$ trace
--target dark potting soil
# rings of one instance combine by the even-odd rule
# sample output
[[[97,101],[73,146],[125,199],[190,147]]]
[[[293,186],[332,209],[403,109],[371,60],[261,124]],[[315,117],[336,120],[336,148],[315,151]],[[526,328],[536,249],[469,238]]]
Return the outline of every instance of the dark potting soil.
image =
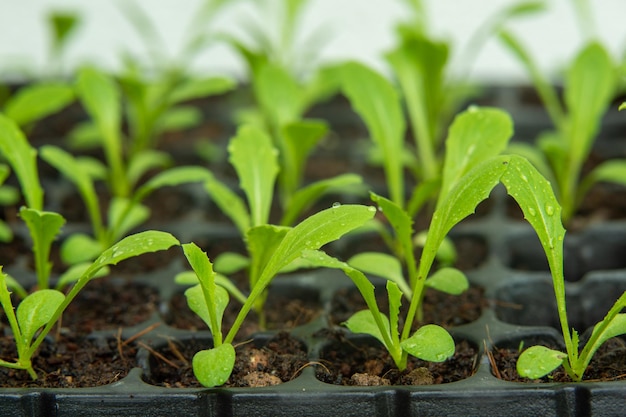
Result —
[[[469,323],[478,319],[482,313],[482,309],[487,306],[487,300],[483,298],[484,288],[471,286],[468,290],[459,295],[450,295],[428,288],[424,297],[423,304],[424,319],[422,323],[416,323],[416,325],[434,323],[447,328]],[[347,288],[337,291],[331,302],[330,322],[339,325],[347,320],[356,312],[367,308],[366,303],[356,288]],[[376,297],[379,308],[384,312],[388,311],[388,299],[386,291],[377,291]],[[409,306],[407,301],[403,299],[403,304],[401,308],[401,318],[407,311]]]
[[[159,302],[159,295],[156,289],[147,285],[125,280],[116,280],[109,278],[101,278],[88,283],[68,307],[62,318],[62,327],[71,329],[80,334],[88,334],[94,331],[115,329],[137,325],[149,319],[157,310]]]
[[[478,359],[478,351],[466,341],[457,342],[454,357],[440,363],[422,361],[413,357],[409,357],[406,369],[402,371],[398,370],[388,352],[378,344],[358,344],[347,339],[340,333],[336,332],[332,334],[328,333],[333,340],[330,345],[323,349],[316,371],[317,378],[323,382],[339,385],[358,385],[365,386],[388,385],[427,385],[447,383],[461,380],[470,377],[475,371]]]
[[[270,292],[266,304],[266,311],[267,329],[272,330],[287,330],[309,323],[322,313],[322,307],[317,300],[290,297]],[[207,326],[188,306],[184,294],[179,293],[172,296],[169,306],[169,311],[165,319],[166,323],[172,327],[190,330],[206,330]],[[252,310],[246,318],[237,336],[237,341],[248,337],[253,333],[261,330],[258,325],[258,317]],[[231,300],[224,314],[223,321],[224,331],[228,331],[234,322],[241,307],[236,301]]]
[[[131,368],[137,366],[135,362],[136,348],[132,343],[126,344],[118,339],[90,339],[74,335],[66,335],[62,334],[58,341],[50,342],[44,342],[33,359],[33,365],[39,379],[33,381],[26,371],[0,367],[0,386],[6,388],[23,388],[28,387],[63,388],[92,387],[106,385],[120,380],[126,376]],[[14,361],[16,357],[16,351],[12,336],[6,336],[0,339],[0,356],[3,360]]]
[[[230,387],[259,387],[279,384],[296,378],[308,363],[306,349],[302,343],[283,332],[278,334],[263,346],[256,346],[253,342],[236,345],[236,360],[232,375],[223,386]],[[153,352],[150,358],[150,375],[145,382],[158,386],[173,387],[201,387],[193,373],[192,360],[195,353],[201,350],[211,348],[208,343],[193,339],[183,343],[171,342],[166,346]]]
[[[626,341],[618,337],[610,339],[599,348],[586,370],[583,376],[583,381],[607,381],[626,380]],[[489,358],[491,365],[493,375],[500,379],[513,382],[535,383],[558,382],[573,382],[567,374],[562,366],[543,378],[533,380],[521,377],[516,370],[516,366],[520,351],[516,348],[501,348],[495,347],[489,354]],[[557,350],[560,348],[547,344],[546,346]]]

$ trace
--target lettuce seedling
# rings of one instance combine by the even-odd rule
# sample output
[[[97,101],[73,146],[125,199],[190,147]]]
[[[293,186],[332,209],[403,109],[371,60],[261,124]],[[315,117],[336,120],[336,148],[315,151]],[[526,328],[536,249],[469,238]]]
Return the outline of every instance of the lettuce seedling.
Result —
[[[314,183],[297,191],[283,214],[280,226],[270,225],[270,211],[274,197],[274,189],[277,176],[279,172],[278,154],[269,136],[260,128],[254,125],[244,125],[239,128],[236,136],[232,138],[228,148],[230,162],[238,175],[240,186],[246,196],[245,200],[223,183],[212,176],[206,183],[206,188],[217,205],[234,223],[245,240],[249,258],[248,262],[241,262],[241,256],[235,257],[229,253],[223,255],[220,259],[230,259],[225,264],[225,270],[217,269],[225,274],[234,272],[238,268],[248,267],[250,289],[255,288],[261,276],[268,248],[271,242],[267,240],[267,230],[271,230],[279,236],[285,233],[288,229],[287,225],[294,221],[321,196],[334,189],[361,182],[357,175],[348,174]],[[255,302],[255,310],[260,318],[261,326],[265,325],[264,316],[265,294]],[[232,264],[233,260],[237,264],[234,270]]]
[[[573,381],[581,381],[592,358],[601,345],[610,338],[626,334],[626,314],[621,313],[626,306],[626,291],[621,295],[603,319],[595,325],[589,339],[579,351],[579,335],[575,329],[570,329],[567,315],[564,274],[563,269],[563,239],[565,231],[559,217],[561,208],[549,188],[549,184],[545,182],[532,193],[524,193],[519,195],[525,204],[520,203],[526,217],[536,230],[549,263],[561,329],[566,349],[566,353],[543,346],[533,346],[523,351],[518,359],[516,367],[519,374],[523,377],[534,379],[543,377],[562,365],[569,376]],[[542,212],[530,207],[531,202],[542,204],[546,209]]]
[[[0,359],[0,366],[15,369],[26,370],[34,381],[38,377],[32,365],[32,359],[41,344],[70,303],[88,282],[97,277],[100,271],[110,265],[114,265],[122,261],[145,253],[158,251],[167,249],[179,243],[173,236],[164,232],[148,231],[127,237],[101,253],[97,259],[73,278],[75,282],[67,295],[57,289],[52,289],[40,287],[34,292],[24,297],[15,310],[14,309],[9,288],[14,280],[4,273],[0,265],[0,303],[8,320],[13,335],[17,350],[17,359],[13,362]]]
[[[582,48],[567,70],[564,82],[564,104],[562,104],[555,88],[547,81],[530,54],[513,34],[503,30],[501,38],[527,70],[543,103],[554,125],[554,131],[544,133],[538,139],[535,146],[520,143],[513,146],[511,150],[524,155],[539,167],[547,178],[553,179],[552,183],[562,208],[563,221],[567,225],[591,187],[598,182],[607,182],[626,185],[626,159],[614,159],[604,162],[582,177],[582,169],[592,149],[601,123],[602,117],[614,96],[616,83],[616,67],[608,53],[600,43],[591,41]]]
[[[176,186],[187,183],[207,181],[211,173],[205,168],[193,166],[171,168],[157,174],[132,192],[130,198],[113,197],[109,205],[106,223],[101,209],[101,203],[95,188],[94,182],[98,177],[94,175],[94,161],[88,158],[75,157],[59,148],[51,145],[45,145],[40,150],[41,158],[54,167],[76,186],[88,212],[92,228],[92,235],[81,233],[75,233],[65,239],[61,247],[61,257],[64,262],[71,265],[92,260],[105,249],[125,236],[129,231],[145,222],[150,216],[150,209],[140,203],[155,190],[168,186]]]
[[[37,153],[35,149],[31,148],[23,134],[15,122],[0,113],[0,153],[8,162],[17,176],[26,205],[20,208],[19,214],[26,224],[33,242],[33,249],[38,286],[42,289],[49,289],[49,278],[52,265],[49,260],[51,245],[65,222],[64,218],[58,213],[43,210],[43,199],[44,193],[39,181],[36,159]]]
[[[206,322],[213,336],[213,348],[196,353],[192,361],[194,373],[203,386],[211,387],[223,384],[231,374],[235,360],[235,351],[232,343],[249,311],[254,307],[258,299],[263,298],[269,284],[277,274],[299,260],[304,251],[316,250],[328,243],[337,240],[343,235],[372,219],[376,208],[359,205],[337,205],[308,217],[293,228],[264,225],[251,228],[248,236],[257,236],[256,241],[265,244],[257,259],[258,277],[236,318],[235,322],[224,338],[222,334],[221,319],[229,300],[228,292],[216,282],[216,276],[212,264],[206,255],[193,243],[183,244],[183,250],[200,283],[188,289],[185,294],[190,308]]]
[[[529,222],[540,237],[546,236],[545,228],[554,224],[560,224],[559,209],[549,183],[525,158],[515,155],[503,155],[492,157],[470,168],[441,200],[434,212],[414,280],[410,282],[412,294],[407,314],[401,321],[400,313],[403,291],[397,283],[390,279],[386,285],[389,302],[389,316],[384,315],[377,305],[373,286],[362,272],[346,263],[337,260],[319,251],[309,251],[302,256],[313,265],[341,269],[352,279],[366,302],[368,309],[355,313],[345,324],[352,332],[369,334],[379,340],[389,352],[399,370],[406,369],[408,354],[429,361],[443,362],[454,353],[455,346],[452,338],[446,330],[435,324],[424,325],[411,334],[414,321],[419,311],[427,281],[437,252],[447,233],[464,218],[473,213],[477,205],[486,198],[498,183],[502,183],[510,194],[522,208]],[[407,217],[384,200],[380,200],[383,211],[389,210],[388,217],[395,228],[407,228]],[[552,247],[561,244],[564,234],[561,229],[554,228],[545,244]]]
[[[324,120],[304,118],[305,113],[311,106],[335,93],[338,87],[337,71],[334,67],[320,68],[315,64],[315,56],[328,32],[315,31],[303,46],[296,43],[296,32],[308,0],[279,0],[265,8],[258,6],[260,15],[269,10],[269,16],[260,24],[254,21],[246,21],[245,27],[248,40],[242,40],[225,34],[226,39],[242,57],[248,68],[248,74],[256,107],[239,112],[238,116],[240,123],[255,124],[262,127],[271,138],[279,153],[278,200],[284,210],[291,204],[295,193],[302,187],[304,170],[308,158],[328,131],[328,125]],[[346,184],[342,191],[346,193],[354,193],[354,184]],[[282,224],[292,224],[296,219],[286,219]],[[268,26],[267,21],[276,22]],[[310,54],[300,54],[303,50]],[[277,31],[268,30],[275,27]]]
[[[463,49],[463,59],[459,62],[465,66],[452,73],[453,66],[450,57],[451,43],[434,38],[428,25],[428,17],[422,1],[409,0],[405,2],[409,8],[408,19],[397,26],[397,45],[385,55],[401,90],[412,130],[417,160],[413,168],[417,179],[421,181],[424,187],[432,187],[431,183],[441,178],[441,162],[444,158],[440,154],[441,141],[444,128],[460,104],[468,99],[473,90],[466,79],[469,65],[485,43],[506,21],[543,10],[545,6],[543,1],[522,1],[509,6],[487,19],[469,39]]]

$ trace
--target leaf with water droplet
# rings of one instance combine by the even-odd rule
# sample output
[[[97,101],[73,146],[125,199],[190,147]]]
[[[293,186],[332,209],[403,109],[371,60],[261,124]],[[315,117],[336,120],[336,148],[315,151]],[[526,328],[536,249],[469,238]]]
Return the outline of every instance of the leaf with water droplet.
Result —
[[[231,374],[234,366],[236,355],[234,347],[230,344],[224,344],[212,349],[199,351],[194,356],[192,362],[193,370],[194,374],[200,383],[206,387],[213,387],[222,385],[227,381]]]
[[[416,331],[411,337],[401,342],[403,350],[416,357],[427,361],[436,362],[442,362],[454,355],[455,349],[455,344],[453,338],[446,330],[439,326],[430,324],[423,326]]]
[[[554,370],[561,365],[567,356],[565,353],[542,346],[533,346],[523,351],[517,362],[517,370],[520,376],[532,379],[541,378]]]

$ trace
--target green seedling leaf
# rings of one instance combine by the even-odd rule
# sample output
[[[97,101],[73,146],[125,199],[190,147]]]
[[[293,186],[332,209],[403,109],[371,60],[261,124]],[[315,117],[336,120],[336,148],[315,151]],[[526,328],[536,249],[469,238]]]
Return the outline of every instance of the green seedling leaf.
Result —
[[[4,280],[5,284],[0,284],[0,288],[7,289],[14,292],[20,299],[24,299],[28,296],[28,292],[24,288],[17,280],[10,275],[5,273],[1,271],[1,265],[0,267],[0,276]]]
[[[502,175],[501,180],[510,195],[516,200],[523,212],[526,219],[535,230],[547,255],[554,278],[560,269],[562,274],[562,248],[565,231],[563,227],[560,214],[561,208],[557,201],[550,184],[525,158],[511,155],[507,171]]]
[[[78,94],[84,106],[98,128],[102,139],[107,162],[111,171],[110,184],[116,196],[126,196],[129,190],[122,159],[122,148],[120,135],[121,115],[120,93],[112,78],[94,68],[88,67],[81,70],[78,76],[77,87]]]
[[[314,250],[304,250],[301,256],[313,265],[322,267],[342,270],[353,282],[360,292],[369,309],[357,313],[352,317],[355,318],[353,332],[358,332],[358,329],[363,329],[365,333],[369,334],[379,339],[391,354],[397,365],[401,360],[400,346],[394,347],[394,341],[391,337],[388,318],[380,312],[376,301],[375,288],[363,273],[347,264],[327,255],[324,251]],[[368,318],[371,321],[367,323]]]
[[[405,130],[404,116],[398,95],[391,83],[381,75],[361,64],[356,62],[349,62],[342,68],[342,76],[343,92],[349,99],[354,109],[361,117],[367,126],[373,141],[383,153],[385,173],[391,200],[402,207],[404,203],[404,183],[402,175],[402,158],[404,147],[403,138]]]
[[[185,256],[192,267],[199,281],[199,285],[192,287],[185,292],[188,302],[189,307],[205,321],[209,327],[213,336],[215,345],[220,346],[222,342],[221,327],[222,316],[229,300],[227,291],[223,288],[216,286],[215,281],[215,274],[213,267],[206,254],[198,246],[192,243],[182,245]]]
[[[60,290],[73,283],[79,280],[89,268],[91,266],[91,262],[85,262],[73,265],[65,272],[60,276],[56,284],[55,289]],[[96,278],[106,276],[109,272],[109,268],[106,267],[99,270],[94,276]],[[94,259],[97,255],[90,258]]]
[[[236,355],[234,348],[231,344],[224,344],[209,350],[204,350],[196,353],[193,358],[192,363],[194,374],[200,383],[206,387],[213,387],[222,385],[227,381],[231,374],[234,366]]]
[[[241,304],[245,303],[247,297],[225,276],[218,273],[216,273],[215,278],[215,282],[218,286],[222,287],[227,290],[229,294],[233,296]],[[177,273],[174,280],[176,284],[181,285],[190,286],[197,285],[199,281],[195,272],[193,271],[186,271]]]
[[[187,80],[176,88],[171,94],[169,100],[171,105],[185,101],[225,93],[235,88],[237,84],[234,79],[227,77],[210,77],[201,79],[193,78]]]
[[[208,304],[205,298],[202,286],[198,284],[186,290],[185,293],[188,305],[192,311],[200,317],[207,325],[213,335],[221,332],[221,323],[224,311],[228,304],[229,298],[227,290],[219,286],[215,286],[212,304]],[[212,314],[216,321],[215,323],[215,328],[211,321]],[[209,306],[214,310],[213,313],[209,312]]]
[[[409,338],[400,342],[403,350],[416,357],[426,361],[435,362],[442,362],[454,355],[455,351],[455,344],[453,339],[446,330],[439,326],[430,324],[421,327]]]
[[[277,64],[265,63],[256,71],[253,86],[257,99],[264,110],[264,112],[271,115],[271,119],[277,123],[277,126],[283,126],[298,119],[303,110],[303,95],[300,87],[296,81],[284,67]]]
[[[8,243],[8,242],[12,241],[14,236],[12,230],[8,225],[8,224],[1,220],[0,221],[0,242]]]
[[[131,185],[136,185],[142,176],[151,170],[156,169],[163,169],[172,164],[172,158],[168,153],[154,150],[152,149],[147,149],[135,154],[128,164],[127,175],[128,180]]]
[[[622,103],[619,107],[618,110],[621,111],[626,109],[626,102]]]
[[[205,183],[205,187],[211,196],[216,205],[220,208],[221,212],[227,215],[233,222],[242,235],[245,235],[246,231],[251,227],[251,218],[243,199],[233,192],[230,188],[219,181],[211,174]]]
[[[281,167],[281,174],[284,178],[285,185],[283,184],[289,195],[298,189],[302,180],[302,173],[308,156],[317,144],[328,133],[328,126],[324,121],[310,120],[301,120],[284,125],[281,130],[284,141],[283,158],[283,167]]]
[[[576,58],[566,75],[565,101],[568,111],[568,139],[571,155],[575,161],[583,161],[589,153],[593,140],[598,129],[601,118],[607,107],[614,92],[616,77],[615,67],[608,53],[600,43],[592,42],[585,47]]]
[[[554,176],[547,159],[547,154],[542,150],[540,146],[531,145],[533,144],[516,142],[517,143],[510,143],[507,148],[507,154],[515,154],[525,158],[547,179],[552,183],[555,181]]]
[[[503,173],[507,171],[509,161],[514,156],[497,156],[481,163],[469,171],[441,201],[433,216],[420,261],[419,269],[420,275],[425,277],[430,269],[442,242],[452,227],[474,212],[479,203],[488,197],[493,188],[498,184]]]
[[[52,319],[57,309],[63,302],[65,298],[64,294],[59,291],[50,289],[42,289],[31,294],[21,301],[17,309],[16,314],[17,319],[23,340],[26,345],[30,345],[35,333]]]
[[[392,255],[376,252],[363,252],[352,257],[347,262],[350,266],[359,270],[367,274],[372,274],[386,279],[395,283],[410,300],[412,292],[404,277],[402,269],[402,265],[398,259]]]
[[[466,111],[457,116],[451,125],[447,140],[442,182],[441,195],[445,196],[467,172],[480,163],[499,154],[506,148],[507,144],[513,133],[513,122],[507,112],[493,108],[483,108],[472,106]]]
[[[250,256],[250,282],[251,288],[253,288],[261,273],[290,229],[289,227],[270,225],[261,225],[250,228],[246,234],[245,238]]]
[[[277,152],[272,143],[271,138],[258,127],[248,125],[240,127],[235,137],[231,141],[228,148],[230,155],[229,160],[236,170],[240,181],[240,186],[244,191],[247,197],[251,218],[251,226],[256,226],[268,223],[274,185],[279,168]]]
[[[178,106],[164,112],[159,118],[155,134],[160,134],[165,132],[182,131],[197,126],[202,122],[203,116],[201,110],[195,107],[189,106]]]
[[[442,292],[454,295],[459,295],[466,291],[469,287],[469,283],[464,273],[456,268],[441,268],[425,281],[425,285]]]
[[[48,288],[48,281],[52,265],[49,259],[50,250],[52,243],[65,223],[65,219],[59,213],[41,211],[23,207],[20,210],[20,216],[26,224],[29,230],[33,243],[33,253],[34,253],[39,287],[42,289]]]
[[[386,287],[388,295],[389,309],[390,335],[394,345],[400,345],[399,321],[400,309],[403,295],[398,286],[393,281],[388,281]]]
[[[84,121],[86,122],[77,123],[73,129],[68,133],[67,144],[73,150],[96,149],[102,142],[101,135],[96,125],[90,121]]]
[[[85,164],[81,163],[79,159],[76,159],[70,154],[60,148],[50,145],[46,145],[41,148],[40,152],[42,159],[59,171],[62,175],[75,184],[88,210],[94,231],[97,236],[101,235],[103,226],[99,203],[92,177]],[[92,258],[84,258],[81,260],[94,259]]]
[[[18,126],[25,126],[59,111],[71,103],[74,99],[74,92],[72,88],[66,85],[58,83],[43,83],[28,86],[20,89],[14,97],[6,103],[4,110],[6,116],[12,119]]]
[[[221,254],[216,257],[213,264],[216,271],[227,276],[242,270],[250,266],[250,259],[247,257],[238,253],[230,252],[226,252]]]
[[[61,246],[61,258],[63,262],[69,265],[73,265],[95,259],[105,249],[103,243],[86,234],[76,233],[64,240]]]
[[[39,180],[37,166],[37,151],[31,147],[24,135],[14,121],[1,114],[0,115],[0,151],[15,173],[19,181],[27,206],[36,210],[43,210],[43,191],[40,185]]]
[[[351,316],[347,321],[343,323],[352,333],[364,333],[373,336],[389,349],[384,337],[371,311],[369,310],[362,310]],[[383,313],[378,313],[384,326],[384,331],[386,336],[390,338],[390,327],[389,320]]]
[[[165,232],[148,230],[126,237],[103,252],[94,262],[90,268],[86,276],[96,272],[101,268],[108,265],[115,265],[124,260],[133,257],[146,253],[165,250],[175,245],[180,245],[179,241],[170,234]]]
[[[583,197],[593,184],[600,182],[607,182],[626,186],[626,159],[612,159],[602,163],[595,168],[584,178],[580,185],[579,194],[579,198]]]
[[[315,250],[330,242],[335,241],[345,234],[359,227],[373,218],[376,211],[374,207],[359,205],[343,205],[330,208],[322,211],[309,217],[288,231],[278,245],[273,255],[266,264],[248,298],[226,338],[227,343],[232,341],[239,327],[255,301],[263,292],[277,273],[299,257],[307,250]]]
[[[301,214],[322,196],[328,194],[336,192],[348,193],[355,192],[360,192],[364,189],[358,186],[362,184],[362,178],[355,174],[344,174],[336,177],[320,180],[299,189],[293,194],[281,220],[281,225],[290,225],[294,223]]]
[[[439,42],[422,35],[413,30],[404,31],[400,30],[401,43],[398,47],[386,55],[387,60],[391,65],[403,91],[413,129],[420,165],[422,180],[432,180],[439,175],[438,161],[436,157],[436,145],[437,129],[443,106],[445,69],[449,54],[449,46],[444,42]]]
[[[150,209],[146,206],[140,204],[132,203],[130,199],[115,197],[110,202],[108,214],[108,223],[113,226],[109,231],[109,241],[117,241],[129,231],[147,221],[150,215]]]
[[[406,262],[407,265],[414,264],[413,255],[412,232],[413,234],[413,221],[408,215],[400,206],[393,202],[370,191],[370,195],[373,202],[377,204],[379,208],[392,226],[395,232],[396,237],[402,248],[404,256],[407,257]]]
[[[134,200],[138,202],[143,200],[151,193],[158,189],[169,186],[176,186],[188,183],[200,182],[204,182],[211,178],[211,172],[204,168],[197,166],[181,166],[179,167],[171,168],[156,175],[139,188],[135,194]]]
[[[424,180],[417,184],[413,190],[410,199],[407,204],[406,212],[410,217],[414,217],[427,202],[434,200],[441,188],[441,178],[435,178],[437,179]]]
[[[516,367],[520,376],[532,379],[538,379],[548,374],[560,366],[567,357],[565,353],[542,346],[532,346],[521,353],[518,359]]]

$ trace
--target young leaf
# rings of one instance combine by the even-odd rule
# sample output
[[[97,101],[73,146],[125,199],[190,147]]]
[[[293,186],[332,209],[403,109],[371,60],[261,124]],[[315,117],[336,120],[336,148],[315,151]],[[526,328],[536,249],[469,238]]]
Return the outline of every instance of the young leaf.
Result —
[[[221,323],[224,311],[229,303],[228,291],[220,286],[215,286],[212,302],[208,302],[204,294],[203,287],[199,284],[186,290],[185,294],[189,308],[205,322],[214,336],[221,332]],[[211,321],[214,316],[215,322]],[[213,309],[212,313],[209,309]]]
[[[297,83],[285,68],[277,64],[266,63],[257,70],[255,79],[253,84],[256,97],[264,111],[271,115],[271,119],[276,122],[278,127],[294,121],[298,119],[303,110],[303,100],[301,90]]]
[[[364,189],[357,187],[363,183],[361,177],[355,174],[343,174],[335,177],[317,181],[299,189],[293,194],[286,208],[280,223],[283,225],[291,225],[296,221],[298,216],[302,214],[304,210],[308,208],[323,195],[335,192],[351,193],[356,192],[360,192]]]
[[[240,181],[240,185],[246,194],[251,213],[251,226],[255,226],[268,223],[270,207],[272,200],[274,183],[278,172],[277,152],[273,145],[270,137],[257,127],[249,125],[240,127],[235,137],[231,141],[229,145],[230,161],[236,170]]]
[[[224,93],[229,91],[236,87],[236,83],[234,79],[227,77],[209,77],[205,78],[191,78],[186,80],[173,91],[169,97],[170,104],[176,104],[185,101]]]
[[[386,287],[388,296],[389,308],[390,335],[394,345],[400,345],[399,319],[402,298],[403,295],[398,286],[393,281],[388,281]]]
[[[483,108],[472,106],[466,111],[457,116],[451,125],[446,143],[446,149],[443,173],[443,181],[440,194],[444,197],[467,172],[481,162],[499,154],[505,149],[513,131],[513,122],[507,112],[493,108]]]
[[[283,125],[281,131],[284,142],[284,147],[282,148],[281,184],[287,196],[291,196],[300,186],[304,169],[308,155],[315,146],[326,134],[328,130],[328,126],[324,121],[310,120],[302,120]]]
[[[20,89],[6,104],[4,111],[7,116],[20,126],[24,126],[57,112],[68,105],[74,100],[74,93],[72,88],[66,85],[58,83],[43,83],[41,84],[34,84]]]
[[[206,254],[198,246],[193,243],[183,244],[184,254],[197,276],[199,283],[200,284],[189,289],[185,293],[188,301],[189,307],[205,321],[209,327],[213,336],[215,345],[220,346],[222,341],[221,332],[221,320],[225,309],[228,303],[228,294],[226,290],[215,285],[215,274],[213,267]]]
[[[398,95],[391,83],[382,76],[362,64],[355,62],[349,62],[342,68],[342,75],[343,91],[349,99],[354,109],[363,119],[368,128],[374,142],[383,153],[385,173],[391,200],[400,206],[404,207],[404,183],[402,173],[403,165],[401,161],[404,148],[403,138],[405,129],[405,124],[402,109]]]
[[[104,251],[94,262],[87,272],[85,273],[84,277],[91,278],[93,274],[103,267],[109,265],[115,265],[126,259],[150,252],[154,252],[167,249],[175,245],[180,245],[179,241],[169,233],[149,230],[132,235],[125,238]]]
[[[99,203],[92,177],[83,164],[81,164],[79,159],[74,158],[72,155],[58,147],[50,145],[46,145],[41,148],[40,152],[42,159],[57,169],[62,175],[75,184],[87,208],[91,220],[94,233],[99,238],[103,228]]]
[[[200,383],[206,387],[213,387],[222,385],[227,381],[231,374],[234,366],[236,355],[234,348],[231,344],[226,343],[212,349],[199,351],[193,357],[192,363],[194,374]]]
[[[261,273],[273,255],[290,228],[286,227],[270,225],[266,224],[250,228],[245,236],[246,242],[250,256],[250,286],[253,288]]]
[[[52,265],[49,259],[50,250],[52,243],[60,231],[61,227],[65,224],[65,220],[59,213],[41,211],[23,207],[20,210],[20,216],[26,223],[33,241],[33,250],[35,257],[38,284],[41,289],[47,289],[49,284],[48,281]]]
[[[67,286],[79,280],[82,275],[86,272],[91,265],[91,262],[84,262],[73,265],[60,276],[55,286],[55,289],[60,291]],[[102,277],[108,275],[110,269],[105,267],[99,270],[93,277]],[[93,259],[98,255],[94,255],[89,259]]]
[[[30,345],[31,341],[38,329],[48,323],[52,318],[57,309],[63,302],[65,298],[64,294],[59,291],[50,289],[42,289],[31,294],[21,301],[16,312],[16,316],[25,345]]]
[[[199,182],[205,182],[211,177],[211,173],[205,168],[197,166],[179,166],[159,173],[149,180],[135,192],[134,201],[139,202],[146,198],[151,193],[158,189],[168,186],[175,186],[188,183]]]
[[[31,147],[24,135],[15,123],[15,122],[0,113],[0,152],[11,166],[17,177],[20,183],[21,189],[28,207],[34,209],[39,210],[43,210],[43,191],[39,182],[36,157],[37,159],[37,151]]]
[[[615,68],[608,53],[600,43],[592,42],[581,51],[570,68],[566,76],[565,100],[569,114],[568,121],[568,140],[570,148],[571,156],[576,161],[584,161],[589,152],[599,125],[601,118],[614,92],[615,82]]]
[[[277,273],[296,259],[306,250],[315,250],[328,243],[338,239],[343,235],[371,220],[376,212],[375,208],[361,205],[343,205],[324,210],[306,219],[288,231],[263,269],[258,280],[246,302],[240,311],[234,324],[227,336],[226,342],[232,341],[239,327],[255,301],[263,292]]]
[[[446,267],[438,269],[436,272],[425,281],[425,285],[429,287],[448,294],[459,295],[466,291],[469,287],[468,281],[464,273],[458,269]]]
[[[172,158],[168,153],[159,151],[152,149],[145,149],[140,152],[134,154],[129,162],[127,172],[127,176],[129,183],[133,186],[138,183],[142,176],[151,170],[156,169],[162,169],[172,164]]]
[[[96,258],[105,248],[102,242],[88,235],[81,233],[75,233],[66,238],[61,245],[61,258],[63,262],[69,265],[73,265],[84,262],[90,261]]]
[[[442,362],[454,355],[455,349],[455,344],[453,339],[446,330],[439,326],[430,324],[421,327],[409,338],[402,341],[401,344],[403,350],[416,357],[426,361],[435,362]]]
[[[347,321],[343,323],[352,333],[362,333],[370,335],[374,337],[378,340],[390,351],[391,346],[387,346],[386,339],[377,324],[371,311],[369,310],[361,310],[350,317]],[[390,328],[389,319],[384,314],[379,313],[381,319],[384,326],[384,331],[387,338],[390,338]]]
[[[548,374],[561,365],[567,356],[565,353],[542,346],[532,346],[521,353],[518,359],[516,367],[520,376],[532,379],[540,378]]]
[[[111,171],[110,183],[115,195],[123,197],[130,192],[122,160],[122,148],[120,135],[121,119],[121,107],[118,88],[112,79],[108,76],[94,68],[83,68],[78,75],[77,90],[83,104],[98,128],[103,140],[103,146],[108,164]]]
[[[402,269],[402,265],[398,259],[391,255],[378,252],[364,252],[353,256],[346,262],[351,266],[365,273],[375,275],[386,279],[395,283],[402,291],[407,298],[411,299],[412,292],[404,277]]]

